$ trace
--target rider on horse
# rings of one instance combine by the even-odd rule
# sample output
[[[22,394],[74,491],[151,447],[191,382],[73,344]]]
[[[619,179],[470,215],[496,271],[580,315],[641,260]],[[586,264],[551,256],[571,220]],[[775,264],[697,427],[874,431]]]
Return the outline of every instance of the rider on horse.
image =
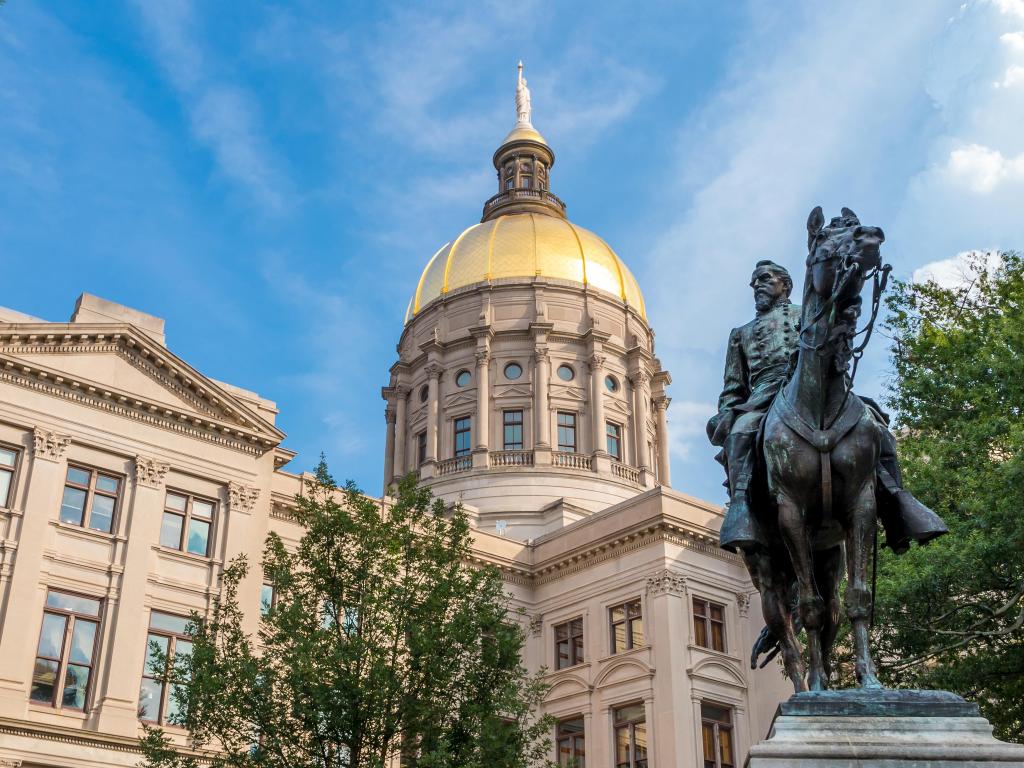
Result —
[[[717,458],[726,468],[730,501],[720,533],[720,546],[731,551],[749,551],[765,544],[764,535],[750,505],[759,505],[750,492],[758,460],[757,437],[760,425],[774,398],[786,383],[799,345],[801,308],[790,301],[793,283],[787,269],[771,261],[758,261],[751,279],[757,315],[753,320],[731,332],[728,344],[723,389],[719,399],[718,411],[706,426],[712,444],[723,448]],[[939,517],[903,489],[894,436],[888,429],[888,417],[872,399],[861,397],[880,425],[881,451],[877,468],[876,496],[879,516],[886,531],[886,544],[899,553],[907,549],[911,540],[923,543],[947,531]]]

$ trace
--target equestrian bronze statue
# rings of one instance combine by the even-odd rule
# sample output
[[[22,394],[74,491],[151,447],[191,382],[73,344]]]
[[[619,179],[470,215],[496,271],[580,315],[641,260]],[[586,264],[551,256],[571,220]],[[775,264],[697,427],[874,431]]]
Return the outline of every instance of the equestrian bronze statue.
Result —
[[[879,227],[863,226],[847,207],[826,225],[820,206],[808,217],[808,253],[802,307],[791,304],[792,279],[784,268],[770,261],[758,261],[751,279],[757,317],[730,334],[723,389],[717,413],[707,425],[710,442],[723,448],[718,458],[726,467],[730,501],[720,533],[721,547],[741,552],[760,596],[766,625],[751,654],[752,667],[764,653],[766,663],[778,652],[797,691],[829,688],[831,651],[839,626],[844,568],[847,581],[845,608],[852,625],[856,677],[861,688],[881,688],[867,642],[873,595],[867,577],[879,519],[882,523],[888,547],[903,553],[913,540],[922,544],[948,531],[940,518],[904,490],[887,416],[875,402],[852,393],[856,362],[868,342],[890,267],[881,263],[880,248],[885,236]],[[861,293],[868,280],[873,283],[870,321],[860,333],[856,328],[862,305]],[[801,628],[806,632],[809,664],[806,671],[797,635]]]

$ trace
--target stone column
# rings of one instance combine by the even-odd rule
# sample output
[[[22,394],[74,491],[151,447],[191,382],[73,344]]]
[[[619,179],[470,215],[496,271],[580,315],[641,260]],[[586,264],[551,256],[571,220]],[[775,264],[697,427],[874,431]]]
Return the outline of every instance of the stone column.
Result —
[[[489,371],[490,354],[488,348],[481,348],[475,353],[476,365],[477,402],[475,432],[476,438],[473,453],[473,468],[488,468],[489,432],[490,402]]]
[[[406,459],[406,448],[408,443],[407,424],[407,400],[409,393],[408,387],[400,385],[395,388],[395,438],[393,468],[393,473],[391,477],[391,481],[405,476],[409,469]]]
[[[384,463],[383,486],[383,493],[387,496],[388,488],[392,485],[394,474],[395,436],[395,427],[396,417],[394,409],[390,403],[385,410],[386,432],[386,439]]]
[[[647,577],[644,618],[652,654],[651,663],[656,672],[652,681],[653,699],[646,702],[646,718],[648,722],[649,758],[651,765],[687,765],[695,763],[678,759],[682,755],[697,755],[689,735],[692,728],[689,703],[689,682],[686,670],[691,666],[685,639],[688,613],[686,609],[687,589],[685,575],[663,568]]]
[[[671,487],[668,427],[667,422],[667,411],[671,398],[662,395],[654,400],[657,416],[658,473],[658,484]]]
[[[0,635],[0,716],[24,719],[26,711],[28,693],[46,588],[40,581],[44,552],[51,534],[50,523],[57,518],[66,470],[65,454],[72,438],[39,428],[34,431],[32,457],[26,476],[28,485],[24,511],[18,533],[16,559],[11,577],[9,599],[4,616],[4,630]]]
[[[534,421],[535,426],[534,455],[535,464],[550,464],[552,447],[549,392],[550,382],[550,360],[547,345],[537,345],[534,356],[535,367],[533,399]]]
[[[605,355],[595,353],[589,358],[590,374],[590,408],[592,419],[591,428],[593,443],[592,442],[595,470],[611,473],[611,460],[607,450],[607,440],[603,396]]]
[[[425,368],[428,376],[428,403],[426,433],[426,457],[421,470],[421,477],[425,478],[434,477],[435,468],[439,458],[438,447],[439,397],[439,379],[443,372],[442,366],[436,363],[431,363]]]
[[[651,470],[652,465],[649,453],[647,425],[650,417],[650,397],[647,370],[641,366],[638,371],[630,377],[630,382],[633,389],[633,422],[637,465],[641,471],[641,483],[646,487],[652,487]]]
[[[127,542],[120,561],[121,571],[118,599],[109,599],[105,606],[100,648],[104,661],[101,671],[102,682],[95,688],[105,694],[98,702],[97,730],[131,736],[136,733],[138,726],[139,675],[127,674],[127,670],[142,670],[145,661],[148,614],[146,603],[147,580],[151,547],[158,541],[165,493],[164,484],[169,465],[151,457],[137,456],[135,460],[133,482],[123,508],[118,532]],[[134,631],[123,631],[131,626]]]

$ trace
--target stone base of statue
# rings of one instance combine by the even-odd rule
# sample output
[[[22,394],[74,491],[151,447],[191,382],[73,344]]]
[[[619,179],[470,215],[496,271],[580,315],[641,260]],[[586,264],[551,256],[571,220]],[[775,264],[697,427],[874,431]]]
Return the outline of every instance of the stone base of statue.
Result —
[[[1024,768],[1024,745],[1001,742],[993,737],[991,725],[979,714],[978,707],[949,692],[933,691],[852,689],[848,690],[797,693],[779,706],[768,739],[752,747],[745,768],[1010,768]]]

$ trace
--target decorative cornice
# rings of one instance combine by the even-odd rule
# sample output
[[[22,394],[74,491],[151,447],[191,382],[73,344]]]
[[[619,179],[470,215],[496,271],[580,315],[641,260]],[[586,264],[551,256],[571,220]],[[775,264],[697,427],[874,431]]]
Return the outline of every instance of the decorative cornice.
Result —
[[[159,462],[151,457],[145,457],[140,455],[135,457],[135,479],[138,484],[149,487],[158,489],[163,487],[165,477],[170,468],[170,464]]]
[[[58,462],[62,460],[71,441],[70,437],[47,430],[36,428],[34,432],[34,457],[49,461]]]
[[[685,596],[687,589],[687,581],[685,575],[666,569],[662,569],[647,578],[646,589],[648,595],[653,596],[668,594],[680,596]]]
[[[260,488],[249,486],[231,481],[228,485],[229,511],[234,512],[251,513],[260,494]]]

